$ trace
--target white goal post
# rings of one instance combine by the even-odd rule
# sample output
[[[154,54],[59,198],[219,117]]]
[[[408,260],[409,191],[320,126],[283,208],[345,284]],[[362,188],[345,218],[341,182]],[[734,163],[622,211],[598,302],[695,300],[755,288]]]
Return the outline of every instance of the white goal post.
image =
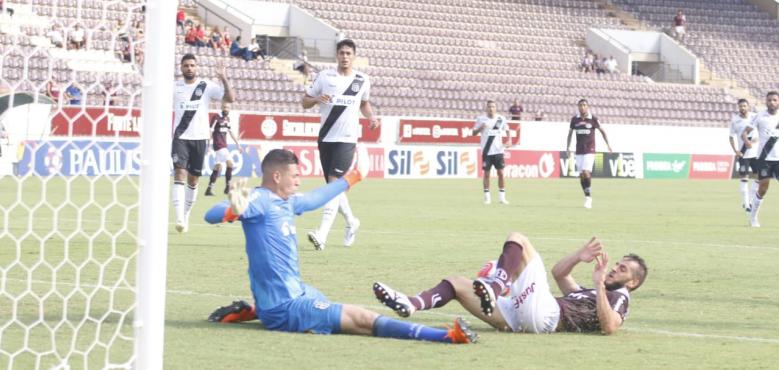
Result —
[[[170,152],[176,42],[176,0],[6,0],[3,5],[15,13],[0,12],[0,369],[163,369],[170,173]],[[71,36],[83,30],[83,43],[71,45]],[[56,43],[50,32],[59,32],[65,43]],[[130,26],[142,29],[136,34]]]
[[[137,307],[134,325],[136,329],[135,353],[136,357],[135,369],[161,370],[163,362],[168,242],[168,212],[159,209],[168,210],[169,192],[161,189],[169,189],[170,170],[169,161],[171,149],[171,109],[173,105],[173,72],[175,49],[175,18],[178,1],[164,0],[152,0],[147,3],[146,34],[152,36],[146,39],[147,56],[144,62],[143,99],[142,115],[144,119],[141,148],[141,175],[137,274]]]

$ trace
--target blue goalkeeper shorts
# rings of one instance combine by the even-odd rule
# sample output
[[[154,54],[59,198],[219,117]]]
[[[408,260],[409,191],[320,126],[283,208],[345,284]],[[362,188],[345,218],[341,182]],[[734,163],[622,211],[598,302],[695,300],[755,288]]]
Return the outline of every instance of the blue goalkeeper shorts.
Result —
[[[323,294],[313,287],[305,285],[305,291],[303,295],[271,309],[258,311],[258,317],[265,327],[270,330],[324,334],[339,333],[341,329],[341,321],[342,304],[330,302]]]

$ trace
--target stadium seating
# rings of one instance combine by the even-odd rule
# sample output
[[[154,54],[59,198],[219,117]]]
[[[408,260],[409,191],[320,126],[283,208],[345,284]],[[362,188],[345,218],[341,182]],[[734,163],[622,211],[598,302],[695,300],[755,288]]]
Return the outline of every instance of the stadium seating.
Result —
[[[352,0],[336,2],[321,0],[283,0],[297,5],[339,28],[358,42],[358,54],[368,59],[370,65],[364,69],[373,77],[372,101],[382,115],[409,115],[472,118],[482,110],[486,99],[495,99],[504,112],[516,97],[526,108],[525,118],[542,109],[548,120],[568,120],[575,111],[575,101],[584,96],[589,99],[595,113],[608,123],[714,126],[725,125],[735,101],[723,88],[680,84],[655,83],[638,76],[583,73],[576,69],[584,53],[583,38],[588,27],[625,28],[615,18],[611,18],[593,2],[568,0],[484,1],[457,0],[443,4],[434,0],[399,0],[387,3],[376,0]],[[187,45],[179,35],[176,41],[176,56],[191,52],[200,57],[203,75],[213,77],[217,63],[225,64],[238,92],[237,109],[279,112],[302,112],[299,102],[304,86],[273,70],[261,61],[246,62],[206,47],[198,48]],[[137,0],[109,4],[96,0],[32,0],[32,11],[43,17],[57,16],[70,21],[78,20],[87,27],[88,49],[114,52],[120,49],[113,30],[119,19],[139,20],[143,18]],[[53,77],[60,83],[71,77],[114,82],[118,90],[117,99],[129,101],[129,92],[139,87],[139,78],[113,73],[97,76],[93,73],[75,73],[64,61],[54,62]],[[34,37],[46,34],[42,29],[30,26],[20,35],[0,35],[0,45],[32,46]],[[10,81],[22,77],[25,60],[20,58],[4,57],[3,77]],[[35,81],[48,79],[48,66],[41,61],[29,65],[28,78]],[[691,38],[698,54],[705,58],[711,41],[701,38]],[[767,77],[761,69],[746,67],[739,71],[740,75]],[[757,49],[765,59],[774,56],[774,49]],[[661,0],[666,13],[679,2]],[[88,97],[87,104],[100,103],[98,97]],[[623,6],[641,2],[620,0]],[[767,25],[773,23],[764,15],[760,18]]]
[[[576,100],[586,96],[605,122],[715,126],[727,121],[734,100],[722,88],[649,82],[638,76],[583,74],[576,69],[586,50],[580,43],[588,27],[623,28],[616,19],[610,17],[593,2],[565,0],[501,1],[456,1],[443,4],[434,0],[396,1],[379,6],[375,0],[359,0],[336,2],[313,0],[289,1],[344,30],[346,35],[358,41],[358,54],[368,57],[371,65],[366,70],[374,79],[373,101],[379,105],[383,114],[442,116],[471,118],[481,110],[486,99],[496,99],[504,110],[515,97],[520,99],[528,113],[542,109],[550,120],[567,120],[574,112]]]
[[[678,1],[674,0],[617,0],[613,2],[652,27],[659,29],[669,27],[677,9],[683,9],[687,20],[687,33],[681,42],[698,55],[715,74],[738,81],[741,86],[748,89],[754,97],[763,97],[767,91],[779,89],[779,81],[776,77],[779,73],[779,28],[779,21],[743,0]]]

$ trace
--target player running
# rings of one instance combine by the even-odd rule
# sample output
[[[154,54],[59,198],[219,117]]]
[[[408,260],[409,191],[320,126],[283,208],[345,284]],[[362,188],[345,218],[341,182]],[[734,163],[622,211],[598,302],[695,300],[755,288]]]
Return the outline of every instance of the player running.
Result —
[[[481,134],[480,143],[482,150],[482,165],[484,173],[483,177],[484,197],[484,204],[491,204],[490,183],[490,176],[493,165],[496,170],[498,178],[499,196],[499,202],[503,204],[509,204],[506,198],[505,191],[505,184],[503,170],[505,166],[504,156],[505,146],[511,146],[511,141],[509,133],[509,126],[505,117],[501,115],[497,115],[497,107],[494,101],[488,100],[486,104],[486,114],[478,117],[473,128],[473,135]]]
[[[729,140],[739,165],[738,170],[740,178],[740,183],[739,190],[742,197],[742,207],[747,213],[751,212],[751,199],[758,187],[759,183],[757,179],[758,168],[757,167],[758,135],[752,130],[748,135],[745,129],[750,125],[755,116],[750,110],[749,102],[745,99],[739,99],[737,105],[738,109],[738,113],[733,115],[730,124],[730,135]],[[754,179],[754,184],[750,190],[749,178]]]
[[[221,115],[216,115],[211,119],[212,139],[212,143],[215,154],[215,164],[212,170],[208,186],[205,192],[205,196],[213,196],[212,188],[221,172],[222,163],[226,164],[225,177],[225,185],[224,194],[228,194],[229,190],[229,185],[232,177],[233,163],[227,145],[227,133],[232,138],[239,152],[244,153],[237,139],[231,130],[229,114],[231,109],[231,104],[226,102],[222,104],[222,110]]]
[[[181,59],[180,68],[184,79],[175,82],[174,103],[174,128],[171,153],[174,170],[174,182],[172,188],[172,202],[175,213],[175,227],[178,232],[183,233],[188,231],[189,218],[190,212],[196,200],[198,181],[201,174],[209,136],[208,112],[211,101],[219,99],[229,103],[233,102],[235,95],[226,77],[224,66],[218,66],[216,74],[222,85],[197,77],[198,67],[196,57],[191,54],[186,54]]]
[[[526,237],[519,232],[509,234],[494,272],[490,274],[487,268],[479,272],[480,277],[474,280],[463,277],[450,277],[443,280],[435,287],[410,298],[380,282],[374,283],[374,293],[380,301],[401,316],[408,317],[416,311],[442,307],[454,298],[470,313],[499,330],[506,331],[536,333],[569,332],[600,332],[610,334],[616,332],[626,318],[630,301],[630,293],[641,286],[647,275],[647,268],[643,259],[633,254],[626,255],[611,268],[607,267],[609,259],[600,242],[594,237],[580,248],[559,261],[552,270],[552,274],[564,296],[555,299],[551,293],[546,271],[540,256]],[[570,276],[573,269],[578,263],[595,261],[595,266],[592,276],[593,288],[583,288]]]
[[[589,107],[587,99],[581,99],[577,104],[579,113],[571,119],[569,132],[567,138],[566,151],[570,152],[571,139],[574,132],[576,132],[576,157],[575,155],[576,169],[580,175],[580,183],[585,196],[584,208],[592,208],[591,187],[592,177],[591,173],[593,168],[596,149],[595,146],[595,130],[597,129],[601,134],[608,148],[609,152],[612,152],[607,136],[596,117],[589,113]]]
[[[747,127],[745,131],[748,135],[754,130],[758,131],[760,142],[758,153],[758,172],[759,186],[752,200],[752,206],[750,214],[750,225],[753,227],[760,227],[758,215],[761,204],[768,190],[771,177],[779,179],[779,149],[776,145],[777,140],[779,140],[779,92],[771,91],[766,94],[766,110],[757,114],[751,125]]]
[[[302,282],[298,262],[297,238],[294,216],[316,209],[355,185],[368,170],[367,151],[358,158],[359,169],[350,171],[340,178],[314,191],[304,194],[296,194],[301,180],[297,157],[290,151],[275,148],[266,155],[262,163],[262,185],[252,190],[244,187],[245,182],[231,183],[230,201],[221,203],[208,210],[205,219],[210,223],[241,221],[246,241],[246,252],[248,256],[250,285],[257,309],[240,300],[218,309],[210,315],[209,320],[220,322],[239,322],[258,318],[267,329],[290,332],[307,332],[324,334],[341,333],[451,343],[472,343],[478,338],[460,317],[456,319],[452,329],[439,329],[391,319],[358,306],[331,302],[316,289]]]
[[[321,124],[318,139],[320,159],[326,182],[332,182],[344,175],[351,164],[356,144],[361,132],[359,117],[361,112],[370,122],[370,128],[375,130],[380,124],[369,103],[370,89],[370,81],[368,75],[353,69],[352,65],[356,57],[356,45],[351,39],[345,39],[338,42],[336,47],[337,57],[337,69],[325,70],[319,73],[312,86],[307,89],[302,99],[302,107],[307,110],[318,104],[321,114]],[[346,194],[341,194],[324,206],[321,224],[316,230],[308,233],[308,239],[318,251],[324,249],[329,233],[338,211],[342,213],[346,222],[343,245],[347,247],[353,245],[360,222],[352,213]]]

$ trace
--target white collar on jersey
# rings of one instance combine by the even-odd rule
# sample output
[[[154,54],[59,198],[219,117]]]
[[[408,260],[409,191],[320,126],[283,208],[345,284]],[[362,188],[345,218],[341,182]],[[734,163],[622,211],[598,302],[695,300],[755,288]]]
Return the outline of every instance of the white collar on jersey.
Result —
[[[587,117],[586,115],[585,119],[592,119],[593,116],[591,112],[588,112]],[[580,113],[577,112],[576,115],[577,118],[582,118]]]

